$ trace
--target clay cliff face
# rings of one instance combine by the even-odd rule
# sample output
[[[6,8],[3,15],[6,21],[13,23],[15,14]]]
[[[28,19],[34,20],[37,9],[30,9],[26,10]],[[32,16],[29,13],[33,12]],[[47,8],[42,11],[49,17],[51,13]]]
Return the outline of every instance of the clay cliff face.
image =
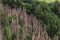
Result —
[[[24,25],[22,26],[23,27],[23,26],[27,28],[26,30],[22,30],[22,40],[27,40],[25,39],[28,34],[32,34],[31,39],[30,40],[51,40],[51,38],[48,35],[47,31],[45,30],[45,28],[42,27],[40,24],[40,22],[38,21],[38,19],[37,19],[36,15],[31,14],[29,15],[26,13],[26,9],[23,7],[23,9],[22,8],[13,8],[12,10],[10,6],[7,5],[4,5],[4,7],[3,7],[6,12],[8,17],[12,16],[12,15],[15,15],[16,17],[15,19],[13,18],[11,19],[13,21],[11,22],[11,31],[12,31],[12,34],[16,33],[16,32],[18,32],[19,29],[19,24],[18,23],[19,22],[18,19],[20,18],[23,22],[22,22],[22,25]],[[16,38],[14,40],[19,40],[19,37],[21,37],[21,36],[19,36],[19,34],[18,33],[16,34]],[[54,40],[58,40],[58,36],[57,35],[55,35]],[[2,37],[2,33],[0,29],[0,40],[2,40],[1,36]],[[0,26],[1,26],[1,21],[0,21]],[[0,20],[2,19],[0,18]],[[2,17],[0,16],[0,17]],[[0,14],[1,15],[1,14]]]

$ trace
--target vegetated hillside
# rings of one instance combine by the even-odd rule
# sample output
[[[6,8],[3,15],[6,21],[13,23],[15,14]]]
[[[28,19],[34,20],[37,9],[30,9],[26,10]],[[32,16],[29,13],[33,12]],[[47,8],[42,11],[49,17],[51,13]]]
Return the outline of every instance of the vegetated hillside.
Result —
[[[49,3],[52,2],[56,1],[54,0],[37,0],[40,1],[45,1]],[[59,1],[60,1],[60,0],[57,0]]]
[[[0,5],[1,3],[0,8],[0,40],[60,40],[59,37],[60,39],[60,1],[55,0],[57,1],[50,3],[48,3],[44,1],[31,0],[27,1],[29,0],[1,0],[1,1]]]
[[[50,2],[54,2],[56,0],[37,0],[39,1],[43,1]]]

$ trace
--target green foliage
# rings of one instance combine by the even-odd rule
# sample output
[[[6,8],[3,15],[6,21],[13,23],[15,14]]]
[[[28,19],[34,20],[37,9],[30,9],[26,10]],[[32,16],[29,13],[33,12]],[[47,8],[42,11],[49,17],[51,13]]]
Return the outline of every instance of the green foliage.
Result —
[[[5,4],[8,4],[6,3],[10,0],[3,0],[1,1]]]
[[[5,18],[6,13],[4,9],[0,8],[0,14],[1,20],[4,16]]]
[[[38,19],[43,21],[44,26],[45,26],[47,31],[49,35],[50,37],[51,35],[51,38],[56,34],[58,33],[60,29],[60,25],[58,24],[60,24],[60,20],[56,14],[55,15],[53,11],[52,10],[51,8],[50,10],[49,4],[44,2],[43,2],[39,4],[35,7],[35,13]]]
[[[2,0],[2,2],[5,6],[7,3],[10,7],[11,5],[11,8],[17,7],[17,3],[20,3],[16,0]]]
[[[24,5],[27,11],[27,13],[31,13],[32,11],[32,5],[28,3],[24,3],[26,4]]]
[[[6,12],[4,10],[0,8],[0,14],[2,15]]]
[[[23,26],[23,22],[19,16],[18,19],[19,17],[18,22],[18,24],[21,26]]]
[[[60,2],[59,1],[55,1],[52,8],[52,10],[60,19]]]
[[[32,38],[32,34],[29,34],[27,35],[25,40],[31,40]]]
[[[12,35],[10,27],[5,27],[4,30],[4,38],[7,40],[12,40]]]
[[[11,20],[12,22],[11,17],[2,17],[2,22],[3,26],[10,26],[11,24]]]
[[[10,8],[19,7],[23,5],[22,3],[30,3],[34,1],[32,0],[2,0],[2,2],[4,5],[7,4],[10,6],[12,7]]]
[[[23,26],[19,26],[18,32],[17,32],[19,35],[19,39],[22,40],[23,40],[22,33],[22,31],[27,29],[27,27]]]
[[[12,40],[15,40],[16,38],[17,32],[14,32],[12,35]]]
[[[0,9],[1,21],[4,27],[5,26],[9,26],[11,23],[11,17],[7,17],[6,13],[4,9]]]
[[[19,39],[22,40],[22,30],[20,25],[19,28],[18,32],[19,36]]]
[[[16,19],[18,17],[15,15],[10,16],[14,19]]]

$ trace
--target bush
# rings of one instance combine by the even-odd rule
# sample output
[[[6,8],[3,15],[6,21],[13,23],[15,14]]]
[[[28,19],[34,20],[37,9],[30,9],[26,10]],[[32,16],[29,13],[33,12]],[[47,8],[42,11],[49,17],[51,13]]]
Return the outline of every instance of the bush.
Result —
[[[4,30],[4,38],[7,40],[12,40],[12,35],[10,27],[5,27]]]

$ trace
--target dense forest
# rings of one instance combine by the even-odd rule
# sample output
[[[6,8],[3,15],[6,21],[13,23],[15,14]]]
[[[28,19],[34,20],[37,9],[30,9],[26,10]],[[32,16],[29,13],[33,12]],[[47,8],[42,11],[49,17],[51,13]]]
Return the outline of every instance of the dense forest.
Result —
[[[0,0],[0,40],[60,40],[60,1],[56,0],[53,2],[49,2],[49,3],[45,1],[31,0]]]

